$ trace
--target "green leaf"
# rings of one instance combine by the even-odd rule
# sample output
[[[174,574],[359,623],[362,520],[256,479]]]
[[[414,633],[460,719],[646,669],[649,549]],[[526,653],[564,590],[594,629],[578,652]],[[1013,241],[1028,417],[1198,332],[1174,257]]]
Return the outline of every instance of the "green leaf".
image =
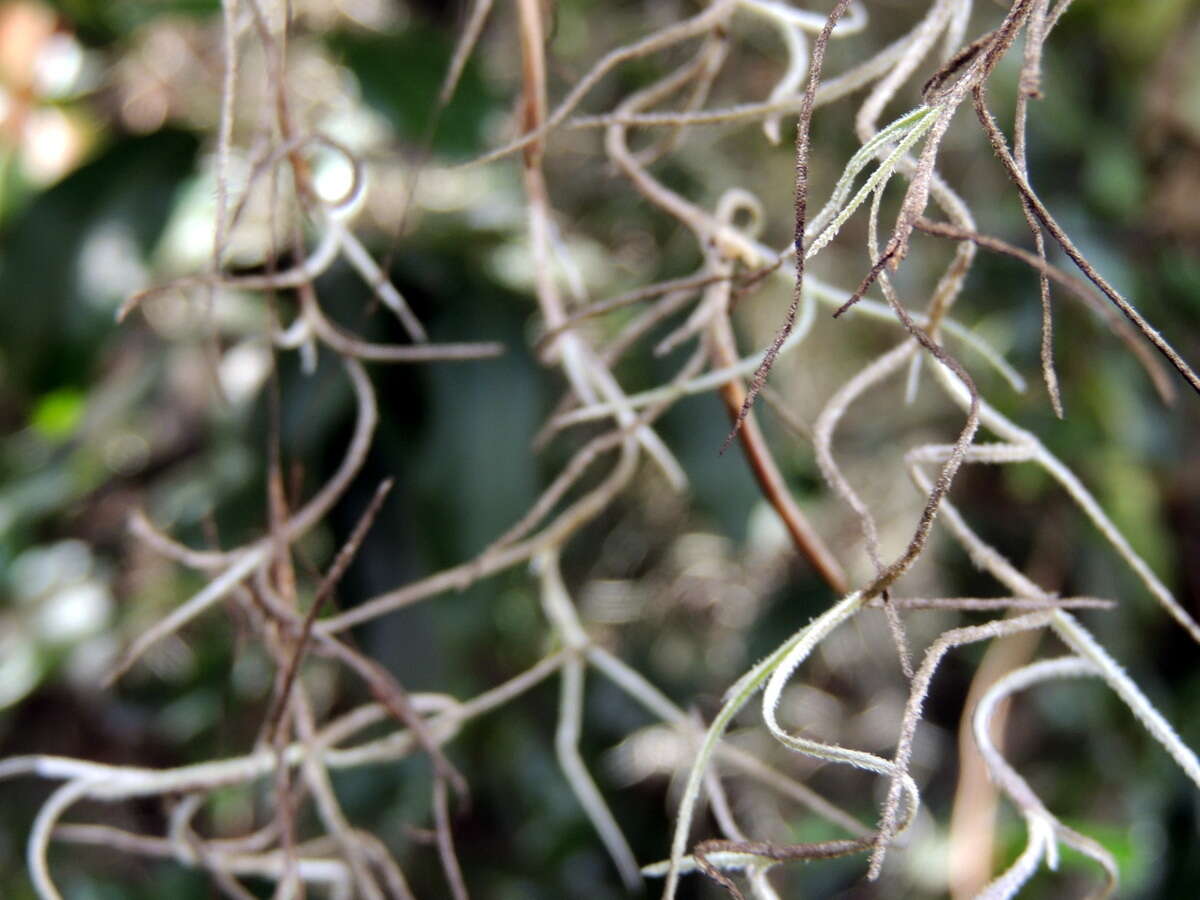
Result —
[[[43,396],[38,403],[31,418],[31,423],[34,429],[47,439],[57,441],[65,439],[72,434],[82,418],[86,403],[86,397],[82,392],[74,388],[61,388]]]
[[[436,107],[436,101],[453,52],[453,45],[443,32],[425,26],[415,25],[399,33],[383,36],[337,34],[329,40],[330,49],[359,79],[366,102],[389,120],[402,139],[415,143],[423,139]],[[460,157],[476,154],[483,149],[483,129],[495,99],[475,62],[469,62],[465,68],[452,101],[441,115],[433,143],[434,153]]]

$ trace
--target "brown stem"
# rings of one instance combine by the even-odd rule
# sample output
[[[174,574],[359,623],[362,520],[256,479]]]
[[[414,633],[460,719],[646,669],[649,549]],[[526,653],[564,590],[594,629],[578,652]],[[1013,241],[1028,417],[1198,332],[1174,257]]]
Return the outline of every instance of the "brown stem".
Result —
[[[781,518],[799,552],[807,559],[835,593],[843,596],[849,589],[845,573],[837,560],[797,505],[781,474],[755,418],[746,408],[747,393],[740,379],[731,379],[721,389],[721,394],[740,441],[746,459],[764,497]],[[736,353],[731,350],[732,330],[725,315],[720,315],[716,327],[726,332],[724,341],[719,338],[712,341],[713,365],[718,368],[730,366],[737,362]]]

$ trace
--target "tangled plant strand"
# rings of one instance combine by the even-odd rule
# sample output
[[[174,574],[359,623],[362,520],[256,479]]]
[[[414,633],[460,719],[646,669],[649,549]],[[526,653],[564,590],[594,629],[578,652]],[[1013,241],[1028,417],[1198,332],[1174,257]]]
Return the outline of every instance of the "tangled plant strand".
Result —
[[[207,583],[135,637],[111,673],[110,683],[222,601],[237,606],[276,670],[259,743],[225,759],[160,770],[38,755],[0,760],[0,779],[30,776],[61,782],[33,821],[26,848],[29,873],[41,900],[60,899],[47,856],[51,841],[98,845],[207,871],[226,896],[251,896],[242,879],[266,878],[287,898],[317,887],[336,897],[416,897],[394,849],[348,820],[331,773],[423,755],[430,761],[427,791],[441,894],[466,899],[475,879],[459,860],[454,831],[472,774],[450,764],[443,751],[471,721],[504,709],[545,680],[560,680],[553,746],[563,778],[628,892],[657,877],[670,900],[684,874],[704,874],[740,898],[736,872],[759,900],[780,897],[770,879],[787,863],[867,854],[866,877],[884,877],[884,860],[923,807],[912,754],[932,677],[949,649],[1025,631],[1054,633],[1073,655],[1025,665],[990,688],[974,713],[974,735],[991,775],[1027,822],[1026,850],[979,895],[1012,898],[1063,842],[1098,862],[1111,892],[1118,876],[1111,852],[1057,820],[996,747],[988,728],[1000,700],[1049,678],[1097,677],[1115,692],[1198,788],[1200,762],[1150,700],[1068,609],[1113,607],[1102,597],[1057,597],[980,538],[949,497],[962,465],[1034,465],[1050,475],[1159,605],[1199,643],[1200,625],[1121,533],[1078,476],[983,396],[993,369],[1017,392],[1026,382],[1002,353],[953,314],[966,305],[976,247],[1015,258],[1036,274],[1042,322],[1039,356],[1051,408],[1065,415],[1053,356],[1052,285],[1101,313],[1167,400],[1175,391],[1156,352],[1197,392],[1200,378],[1170,343],[1085,258],[1031,185],[1028,119],[1042,89],[1042,53],[1070,0],[1013,0],[1002,12],[963,0],[931,0],[905,35],[840,72],[824,74],[830,42],[861,40],[874,26],[865,3],[838,0],[827,15],[777,0],[719,0],[604,53],[558,94],[542,0],[515,0],[511,14],[474,0],[444,74],[419,162],[427,164],[435,124],[486,41],[488,20],[510,14],[520,66],[515,137],[454,171],[519,157],[525,243],[539,325],[533,347],[564,393],[535,440],[572,449],[530,508],[474,557],[333,612],[324,609],[385,501],[387,481],[325,572],[307,578],[296,543],[327,519],[364,467],[383,414],[367,364],[482,360],[508,351],[485,335],[464,343],[436,343],[355,222],[373,189],[365,158],[298,118],[284,11],[253,0],[223,0],[212,253],[204,271],[127,298],[120,320],[168,289],[212,302],[222,290],[259,295],[272,314],[265,339],[280,356],[297,353],[307,378],[327,377],[321,359],[337,359],[354,389],[356,423],[339,467],[307,501],[288,504],[276,434],[266,467],[270,497],[264,533],[240,547],[198,549],[179,543],[140,512],[130,522],[134,540],[174,563],[202,573]],[[632,497],[646,461],[675,494],[687,497],[690,477],[660,421],[683,397],[718,390],[764,504],[782,522],[797,556],[831,592],[828,606],[735,680],[707,728],[628,662],[575,605],[561,559],[588,549],[580,534]],[[544,611],[551,651],[523,671],[471,698],[407,691],[382,664],[356,648],[345,632],[524,565]],[[681,227],[694,269],[591,301],[570,239],[573,224],[552,164],[559,133],[592,134],[594,150],[635,202]],[[899,657],[898,682],[908,697],[891,752],[845,747],[784,724],[801,665],[872,608],[885,611]],[[648,712],[679,749],[669,766],[683,784],[663,860],[642,866],[581,749],[590,669]],[[890,348],[848,374],[813,403],[812,456],[830,494],[856,517],[862,542],[823,532],[807,502],[797,497],[753,408],[759,395],[790,408],[787,392],[767,384],[776,366],[808,364],[819,327],[841,341],[861,325],[891,326]],[[923,504],[898,553],[891,549],[896,513],[860,484],[835,436],[871,396],[893,390],[906,369],[904,395],[915,398],[921,371],[931,372],[942,392],[932,401],[959,417],[958,433],[910,447],[903,457]],[[700,126],[743,128],[778,144],[791,115],[796,115],[794,204],[784,215],[746,186],[718,181],[686,197],[664,165],[685,158]],[[1033,252],[979,231],[970,213],[970,184],[958,190],[938,166],[951,122],[969,97],[982,129],[977,145],[995,154],[1029,226]],[[903,580],[925,553],[937,530],[1005,589],[996,597],[902,596]],[[370,342],[335,322],[317,279],[341,262],[358,275],[407,336],[402,345]],[[872,827],[805,784],[788,769],[795,756],[851,766],[889,785]],[[820,108],[865,92],[853,115],[858,144],[830,189],[813,178],[811,127]],[[802,844],[760,834],[737,800],[756,791],[797,804],[848,836]],[[194,821],[218,789],[258,787],[270,794],[271,820],[249,836],[205,835]],[[79,801],[123,802],[137,798],[176,799],[164,836],[59,820]],[[754,26],[771,28],[786,55],[766,97],[745,90],[726,64]],[[354,676],[373,699],[322,722],[307,664],[317,657]],[[228,248],[263,193],[270,194],[271,255],[260,273],[231,272]],[[912,667],[905,618],[918,609],[1009,614],[982,624],[943,628]],[[997,68],[1023,39],[1012,148],[986,102]],[[265,59],[271,102],[252,141],[236,127],[250,50]],[[891,278],[930,236],[954,242],[954,257],[928,288]],[[762,308],[785,282],[793,292],[766,347],[748,353],[738,308]],[[848,289],[809,270],[838,252],[863,217],[867,241]],[[316,191],[308,153],[333,152],[353,173],[345,195],[329,201]],[[623,383],[623,361],[667,356],[678,347],[689,351],[667,380],[647,388]],[[619,69],[634,60],[656,74],[600,111],[581,111]],[[729,734],[761,689],[756,745]],[[792,242],[780,250],[761,239],[776,219],[787,219]],[[695,839],[706,796],[723,837]],[[1088,280],[1067,274],[1048,260],[1047,235]],[[244,150],[253,163],[247,184],[234,187],[231,158]],[[891,226],[880,226],[885,194],[903,190]],[[922,101],[906,113],[889,109],[907,88]],[[838,322],[818,322],[818,306],[834,309]],[[984,18],[990,29],[968,40],[971,23]],[[612,317],[640,303],[640,311],[614,326]],[[417,193],[419,164],[408,173],[410,195]],[[577,428],[591,428],[589,439],[569,444]]]

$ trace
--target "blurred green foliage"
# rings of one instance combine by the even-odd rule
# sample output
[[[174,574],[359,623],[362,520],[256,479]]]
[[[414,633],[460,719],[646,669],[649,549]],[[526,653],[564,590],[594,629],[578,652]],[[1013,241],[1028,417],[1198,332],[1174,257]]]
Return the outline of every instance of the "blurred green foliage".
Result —
[[[434,114],[442,84],[453,50],[452,36],[431,25],[418,21],[398,34],[380,35],[341,32],[329,35],[327,44],[332,56],[353,71],[362,89],[364,102],[387,118],[399,141],[414,145],[423,145],[432,126],[432,149],[439,157],[466,158],[481,151],[489,114],[496,110],[495,96],[476,62],[471,61],[465,66],[454,98],[434,122]]]

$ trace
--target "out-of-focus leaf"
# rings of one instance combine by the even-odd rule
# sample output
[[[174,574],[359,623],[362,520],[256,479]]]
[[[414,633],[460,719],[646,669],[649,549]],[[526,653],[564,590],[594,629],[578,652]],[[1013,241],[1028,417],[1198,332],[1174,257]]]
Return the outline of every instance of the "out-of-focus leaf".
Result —
[[[1185,16],[1194,5],[1194,0],[1161,0],[1155,3],[1146,3],[1141,0],[1109,0],[1102,4],[1082,4],[1073,18],[1083,27],[1097,29],[1103,37],[1108,48],[1117,50],[1125,58],[1143,62],[1154,57],[1165,43],[1171,33],[1180,27]],[[1073,17],[1066,17],[1064,25],[1069,24]]]
[[[5,326],[2,338],[10,377],[34,390],[47,390],[86,380],[92,359],[100,352],[104,335],[116,328],[113,316],[131,268],[140,266],[163,227],[177,186],[190,173],[197,144],[192,136],[177,132],[163,132],[115,144],[101,156],[37,198],[7,232],[0,255],[0,296],[4,296]]]
[[[96,43],[103,43],[124,37],[137,28],[154,19],[169,15],[209,18],[220,11],[220,0],[50,0],[50,4],[71,22],[85,40]]]
[[[54,440],[65,438],[73,431],[79,422],[84,410],[86,398],[82,392],[71,388],[63,388],[52,392],[42,397],[35,410],[32,419],[32,426],[45,437]]]
[[[454,48],[444,33],[415,25],[400,33],[384,36],[337,34],[329,42],[331,50],[350,68],[360,81],[366,103],[388,118],[402,139],[415,143],[423,138],[435,109],[435,103]],[[469,63],[465,68],[453,99],[440,117],[433,144],[435,153],[452,156],[465,156],[482,150],[484,127],[495,98],[477,65]]]

